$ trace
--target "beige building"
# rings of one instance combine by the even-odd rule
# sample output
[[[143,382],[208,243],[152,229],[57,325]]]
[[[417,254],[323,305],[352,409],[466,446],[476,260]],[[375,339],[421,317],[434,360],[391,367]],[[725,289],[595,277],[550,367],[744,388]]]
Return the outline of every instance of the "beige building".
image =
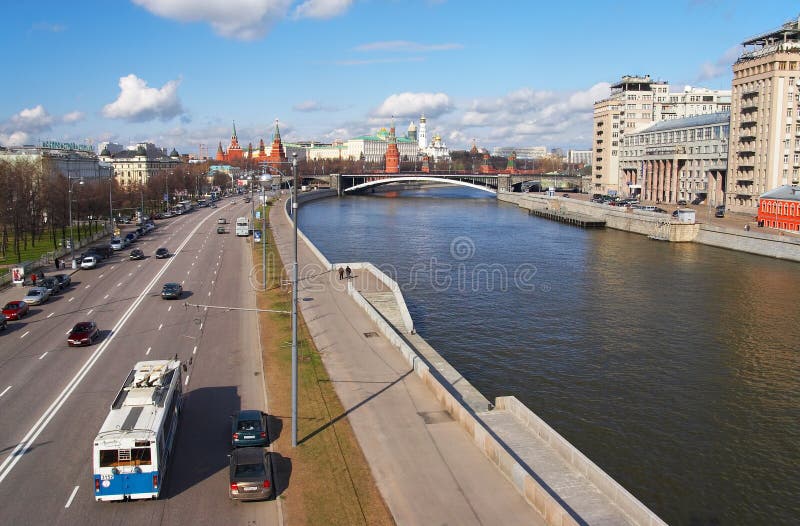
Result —
[[[177,169],[181,166],[182,162],[175,150],[168,157],[163,150],[157,148],[151,143],[142,143],[137,145],[136,149],[124,150],[113,155],[106,149],[101,152],[100,159],[112,165],[114,176],[118,184],[125,186],[141,184],[146,184],[149,178],[161,173],[168,173]]]
[[[643,201],[676,205],[681,200],[688,202],[698,199],[713,205],[723,204],[727,167],[730,112],[724,112],[662,121],[640,130],[626,134],[621,149],[620,169],[627,188],[623,193],[639,197]]]
[[[800,18],[783,24],[780,28],[742,42],[745,50],[733,66],[730,150],[728,163],[727,206],[733,211],[754,212],[758,206],[758,196],[780,186],[799,183],[800,166]]]
[[[611,96],[594,104],[594,117],[592,153],[592,175],[591,192],[596,193],[615,193],[624,194],[628,193],[627,180],[623,179],[620,169],[620,149],[626,134],[639,130],[656,122],[730,110],[731,91],[689,87],[680,92],[671,94],[669,84],[663,81],[655,81],[646,76],[625,76],[617,83],[611,86]]]

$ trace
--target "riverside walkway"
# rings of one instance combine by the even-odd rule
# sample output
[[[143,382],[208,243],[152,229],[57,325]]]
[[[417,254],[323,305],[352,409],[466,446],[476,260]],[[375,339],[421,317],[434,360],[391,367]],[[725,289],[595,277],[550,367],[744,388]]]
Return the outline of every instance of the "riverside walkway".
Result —
[[[342,280],[320,253],[301,239],[298,246],[301,284],[298,291],[303,315],[386,503],[398,524],[545,524],[662,525],[662,521],[513,397],[499,397],[494,406],[413,330],[401,296],[369,264],[351,263],[354,278]],[[278,249],[287,268],[292,256],[292,225],[281,204],[271,209],[270,218]]]

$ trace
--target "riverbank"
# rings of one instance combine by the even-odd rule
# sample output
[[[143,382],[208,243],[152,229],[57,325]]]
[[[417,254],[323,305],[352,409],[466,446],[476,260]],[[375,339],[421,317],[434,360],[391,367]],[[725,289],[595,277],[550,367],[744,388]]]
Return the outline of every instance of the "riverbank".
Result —
[[[773,230],[745,230],[742,225],[747,223],[735,222],[735,226],[726,226],[719,224],[701,223],[702,217],[697,218],[698,222],[691,224],[684,224],[672,221],[666,214],[628,209],[620,209],[579,199],[562,197],[551,197],[541,194],[500,192],[497,196],[499,201],[513,203],[524,209],[576,214],[588,217],[598,221],[605,221],[607,227],[644,235],[658,239],[674,242],[692,242],[764,256],[800,262],[800,237]]]

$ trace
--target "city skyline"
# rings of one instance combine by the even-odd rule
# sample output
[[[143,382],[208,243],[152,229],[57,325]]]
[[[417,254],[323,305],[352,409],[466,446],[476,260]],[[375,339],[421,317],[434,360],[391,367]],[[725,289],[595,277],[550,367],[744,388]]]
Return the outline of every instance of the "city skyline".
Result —
[[[730,90],[732,65],[741,51],[740,41],[775,28],[796,16],[783,2],[762,2],[757,10],[742,2],[687,0],[666,11],[622,1],[609,6],[577,1],[568,7],[509,2],[491,9],[474,1],[419,0],[404,2],[336,0],[252,0],[206,1],[199,7],[189,0],[135,0],[111,5],[93,1],[73,5],[48,1],[31,5],[15,4],[6,6],[1,40],[9,52],[3,98],[0,102],[0,145],[35,144],[48,140],[82,143],[146,141],[196,155],[202,143],[212,157],[220,140],[226,146],[235,120],[240,144],[270,140],[274,118],[279,118],[284,141],[348,139],[389,125],[393,115],[400,131],[425,112],[431,135],[439,133],[452,149],[468,148],[474,138],[481,147],[546,145],[550,147],[589,149],[592,141],[592,103],[607,96],[610,85],[626,74],[647,74],[670,83],[674,92],[688,85]]]

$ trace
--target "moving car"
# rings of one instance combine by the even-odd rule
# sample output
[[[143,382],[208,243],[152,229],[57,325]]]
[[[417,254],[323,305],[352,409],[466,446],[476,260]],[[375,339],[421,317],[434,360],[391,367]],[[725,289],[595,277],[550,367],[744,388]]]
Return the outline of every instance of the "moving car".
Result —
[[[124,241],[120,238],[113,238],[110,243],[110,248],[111,246],[112,250],[117,251],[122,250],[125,246],[125,245]]]
[[[95,322],[93,321],[78,322],[68,334],[67,340],[68,346],[74,346],[91,345],[99,335],[99,331]]]
[[[183,290],[181,285],[177,283],[166,283],[162,289],[161,295],[162,299],[180,299]]]
[[[256,410],[241,410],[232,416],[232,426],[231,431],[232,435],[231,442],[232,447],[262,446],[266,446],[268,441],[267,436],[266,417],[263,412]]]
[[[27,294],[22,300],[29,305],[38,305],[44,303],[49,299],[50,295],[49,290],[43,287],[33,287],[28,290]]]
[[[56,274],[52,276],[52,277],[56,279],[60,282],[61,286],[62,291],[71,285],[71,277],[67,274]]]
[[[51,296],[60,292],[62,286],[60,281],[54,277],[50,276],[36,282],[42,287],[47,288]]]
[[[3,317],[7,320],[19,320],[27,314],[29,310],[28,304],[25,302],[20,300],[8,302],[2,309]]]
[[[170,254],[167,248],[158,248],[155,253],[156,260],[157,259],[167,258],[171,255]]]
[[[80,265],[82,269],[92,269],[96,268],[99,262],[99,258],[94,255],[89,255],[82,258]]]
[[[268,453],[262,447],[246,447],[234,449],[230,455],[229,482],[229,498],[236,500],[265,500],[270,498],[273,494],[271,471],[271,461]]]
[[[130,260],[140,260],[145,259],[145,257],[144,252],[140,249],[133,249],[130,254],[129,256]]]
[[[224,226],[218,226],[216,232],[217,230],[217,234],[225,234],[226,232],[226,230]]]
[[[219,217],[217,221],[218,224],[223,225],[227,224],[227,222],[226,218],[222,217]]]
[[[257,230],[256,230],[253,232],[254,236],[254,242],[256,243],[260,243],[261,241],[261,232]]]
[[[698,205],[702,203],[705,199],[706,198],[700,197],[695,198],[697,199],[692,200],[691,204],[694,205]]]

